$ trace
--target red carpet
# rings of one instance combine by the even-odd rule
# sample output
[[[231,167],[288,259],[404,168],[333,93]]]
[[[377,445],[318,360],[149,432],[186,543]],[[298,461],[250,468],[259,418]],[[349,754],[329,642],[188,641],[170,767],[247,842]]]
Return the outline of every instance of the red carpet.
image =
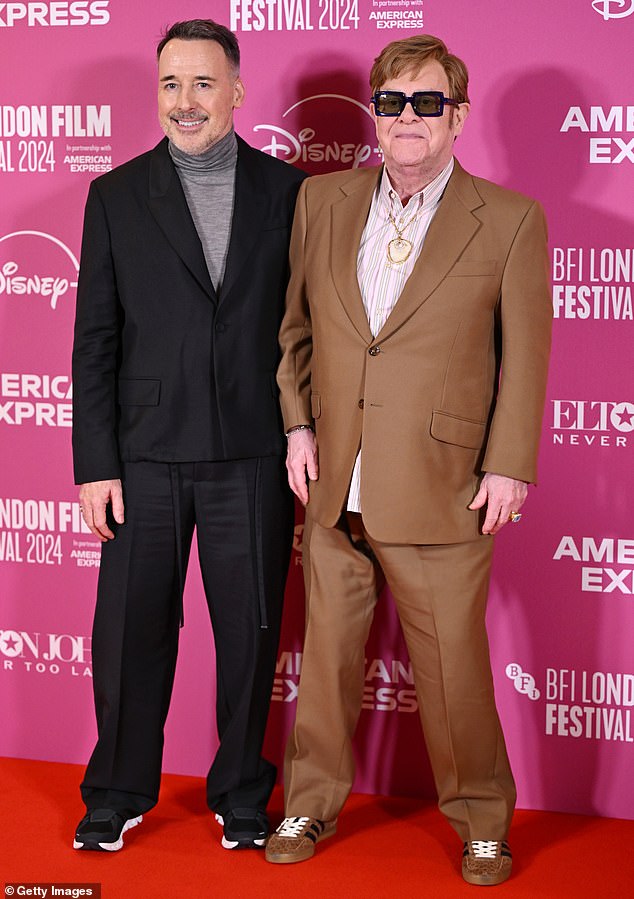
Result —
[[[474,896],[480,888],[464,884],[459,873],[460,843],[433,805],[411,800],[354,795],[341,816],[337,835],[320,845],[313,860],[295,865],[275,866],[264,862],[263,853],[252,851],[230,852],[220,848],[220,830],[205,807],[203,779],[164,775],[160,804],[126,835],[124,850],[114,854],[73,851],[72,830],[83,812],[77,787],[83,770],[76,766],[0,758],[0,774],[3,785],[0,810],[3,825],[1,883],[101,883],[102,899],[279,899],[397,899],[402,896],[435,899]],[[567,899],[625,899],[634,892],[634,822],[549,813],[518,811],[509,837],[515,856],[513,878],[495,889],[502,899]],[[282,817],[282,790],[276,790],[269,810],[275,825]]]

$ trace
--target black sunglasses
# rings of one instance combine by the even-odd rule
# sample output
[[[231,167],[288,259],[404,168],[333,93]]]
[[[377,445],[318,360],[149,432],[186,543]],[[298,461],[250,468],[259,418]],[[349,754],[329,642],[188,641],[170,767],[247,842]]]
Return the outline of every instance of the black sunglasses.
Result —
[[[409,96],[401,91],[384,90],[375,92],[370,102],[374,104],[376,116],[398,117],[403,112],[407,103],[411,103],[415,115],[422,117],[438,117],[443,115],[445,104],[456,106],[461,105],[458,101],[445,97],[442,91],[418,91]]]

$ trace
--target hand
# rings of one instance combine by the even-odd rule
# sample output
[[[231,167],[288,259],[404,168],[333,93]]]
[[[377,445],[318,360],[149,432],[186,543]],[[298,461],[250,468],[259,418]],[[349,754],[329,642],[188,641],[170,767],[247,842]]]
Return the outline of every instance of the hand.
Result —
[[[318,480],[318,454],[315,436],[311,429],[302,429],[291,432],[288,436],[288,447],[286,463],[289,483],[292,490],[305,507],[308,503],[309,497],[307,478],[313,481]]]
[[[116,523],[124,524],[124,507],[121,481],[117,479],[84,483],[80,487],[79,495],[80,505],[84,519],[93,534],[103,542],[114,539],[114,534],[107,524],[106,517],[106,510],[109,503],[112,507],[112,513]]]
[[[510,513],[518,513],[527,498],[528,488],[527,483],[508,477],[488,472],[484,476],[479,490],[473,501],[468,508],[472,510],[477,510],[487,505],[485,521],[481,533],[492,535],[498,533],[504,525],[508,523]]]

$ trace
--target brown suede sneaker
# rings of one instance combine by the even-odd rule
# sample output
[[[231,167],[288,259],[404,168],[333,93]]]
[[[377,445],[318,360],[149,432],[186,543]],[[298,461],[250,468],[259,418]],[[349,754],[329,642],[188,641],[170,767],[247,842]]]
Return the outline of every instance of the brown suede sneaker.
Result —
[[[274,834],[269,837],[266,847],[265,856],[267,861],[280,864],[299,862],[311,858],[314,853],[316,843],[336,833],[336,821],[325,822],[312,817],[294,817],[284,819]]]
[[[477,840],[465,842],[462,861],[462,869],[463,879],[470,884],[479,885],[494,885],[504,882],[510,877],[512,864],[512,856],[508,843],[504,841],[490,841]]]

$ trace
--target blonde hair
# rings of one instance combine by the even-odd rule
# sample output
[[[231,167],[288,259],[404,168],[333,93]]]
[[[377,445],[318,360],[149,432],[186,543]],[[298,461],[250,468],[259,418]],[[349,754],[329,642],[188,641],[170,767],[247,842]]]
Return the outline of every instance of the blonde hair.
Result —
[[[468,71],[464,61],[450,53],[442,40],[430,34],[422,34],[392,42],[386,46],[375,60],[370,73],[370,85],[373,94],[381,88],[387,80],[409,73],[416,74],[425,63],[435,59],[441,64],[448,78],[450,98],[462,102],[468,102]]]

